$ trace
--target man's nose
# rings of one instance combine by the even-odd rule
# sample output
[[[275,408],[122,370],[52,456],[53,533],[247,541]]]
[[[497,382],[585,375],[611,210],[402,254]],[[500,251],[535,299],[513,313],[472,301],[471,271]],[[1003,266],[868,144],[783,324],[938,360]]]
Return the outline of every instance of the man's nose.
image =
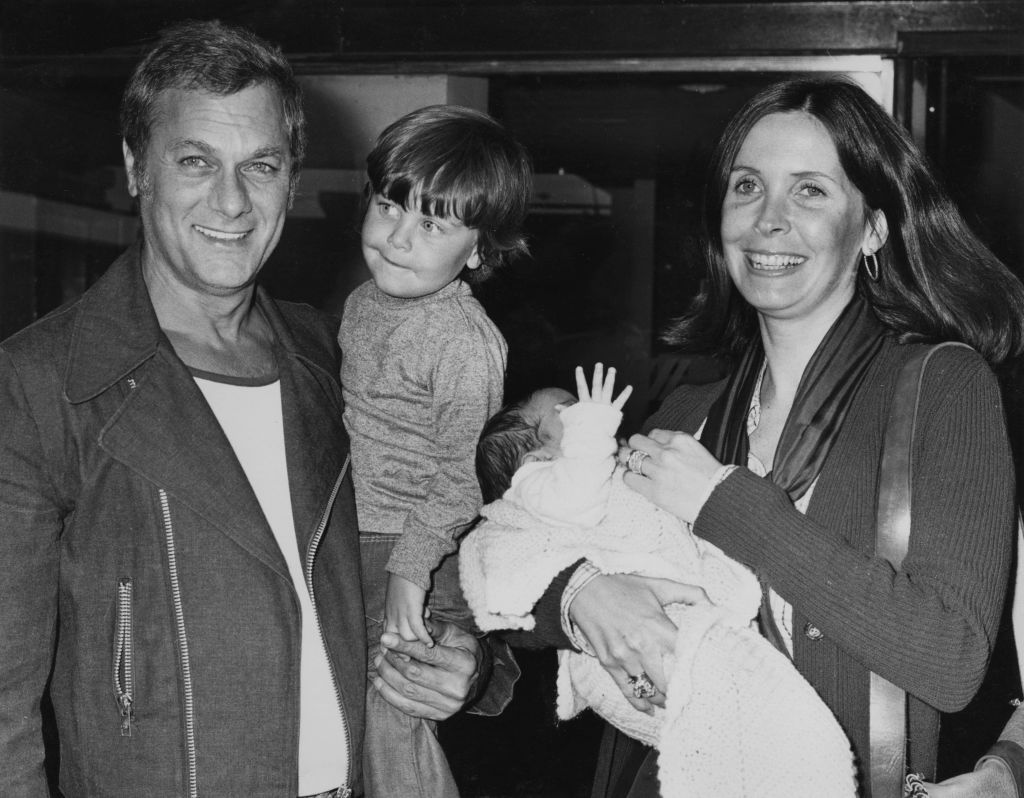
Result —
[[[224,170],[219,176],[213,192],[213,207],[228,218],[235,218],[249,212],[252,208],[248,188],[243,177],[233,170]]]

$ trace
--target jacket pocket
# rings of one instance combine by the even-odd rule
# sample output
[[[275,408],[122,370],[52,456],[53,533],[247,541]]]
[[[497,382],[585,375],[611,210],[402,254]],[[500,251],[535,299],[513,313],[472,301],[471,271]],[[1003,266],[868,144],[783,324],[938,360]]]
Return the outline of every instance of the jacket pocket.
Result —
[[[134,670],[133,619],[133,582],[131,577],[123,577],[118,580],[116,602],[116,618],[114,642],[113,677],[114,693],[120,716],[120,732],[123,737],[131,736],[135,696]]]

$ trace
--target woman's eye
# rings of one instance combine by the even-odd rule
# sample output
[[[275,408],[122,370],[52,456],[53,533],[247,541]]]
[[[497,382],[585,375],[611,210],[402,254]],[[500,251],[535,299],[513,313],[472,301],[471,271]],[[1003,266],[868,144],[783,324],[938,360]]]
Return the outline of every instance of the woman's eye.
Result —
[[[825,196],[825,192],[818,185],[809,183],[807,184],[803,184],[799,189],[799,193],[805,196],[817,198]]]
[[[427,232],[432,233],[438,233],[442,232],[442,228],[435,222],[428,219],[423,221],[423,227]]]
[[[751,194],[756,192],[758,188],[756,181],[748,177],[739,179],[736,183],[734,190],[740,194]]]

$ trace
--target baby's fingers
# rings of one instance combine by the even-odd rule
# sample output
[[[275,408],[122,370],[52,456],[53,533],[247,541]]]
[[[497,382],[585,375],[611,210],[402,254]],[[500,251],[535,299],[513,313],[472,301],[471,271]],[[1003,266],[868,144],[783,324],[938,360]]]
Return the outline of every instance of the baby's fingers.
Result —
[[[594,369],[592,386],[590,396],[593,401],[600,401],[603,395],[604,381],[604,368],[602,363],[596,363]]]
[[[590,399],[590,394],[585,375],[582,366],[577,366],[575,372],[577,391],[577,396],[580,401],[586,401]]]

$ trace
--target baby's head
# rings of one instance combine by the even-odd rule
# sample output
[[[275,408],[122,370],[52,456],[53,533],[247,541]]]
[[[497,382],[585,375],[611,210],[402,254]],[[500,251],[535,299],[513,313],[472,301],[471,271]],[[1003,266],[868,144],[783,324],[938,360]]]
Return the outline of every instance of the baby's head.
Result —
[[[527,462],[552,459],[560,455],[563,430],[559,409],[576,402],[576,397],[561,388],[543,388],[534,392],[524,399],[506,406],[493,416],[485,426],[478,443],[476,457],[476,469],[485,503],[501,497],[508,488],[516,470]]]
[[[432,105],[407,114],[382,132],[367,159],[368,203],[362,231],[364,254],[376,281],[385,292],[400,296],[418,296],[434,292],[461,275],[479,281],[507,259],[528,251],[521,229],[532,193],[531,165],[526,151],[502,126],[484,112],[452,105]],[[390,270],[394,291],[388,290],[388,278],[383,284],[378,272]]]

